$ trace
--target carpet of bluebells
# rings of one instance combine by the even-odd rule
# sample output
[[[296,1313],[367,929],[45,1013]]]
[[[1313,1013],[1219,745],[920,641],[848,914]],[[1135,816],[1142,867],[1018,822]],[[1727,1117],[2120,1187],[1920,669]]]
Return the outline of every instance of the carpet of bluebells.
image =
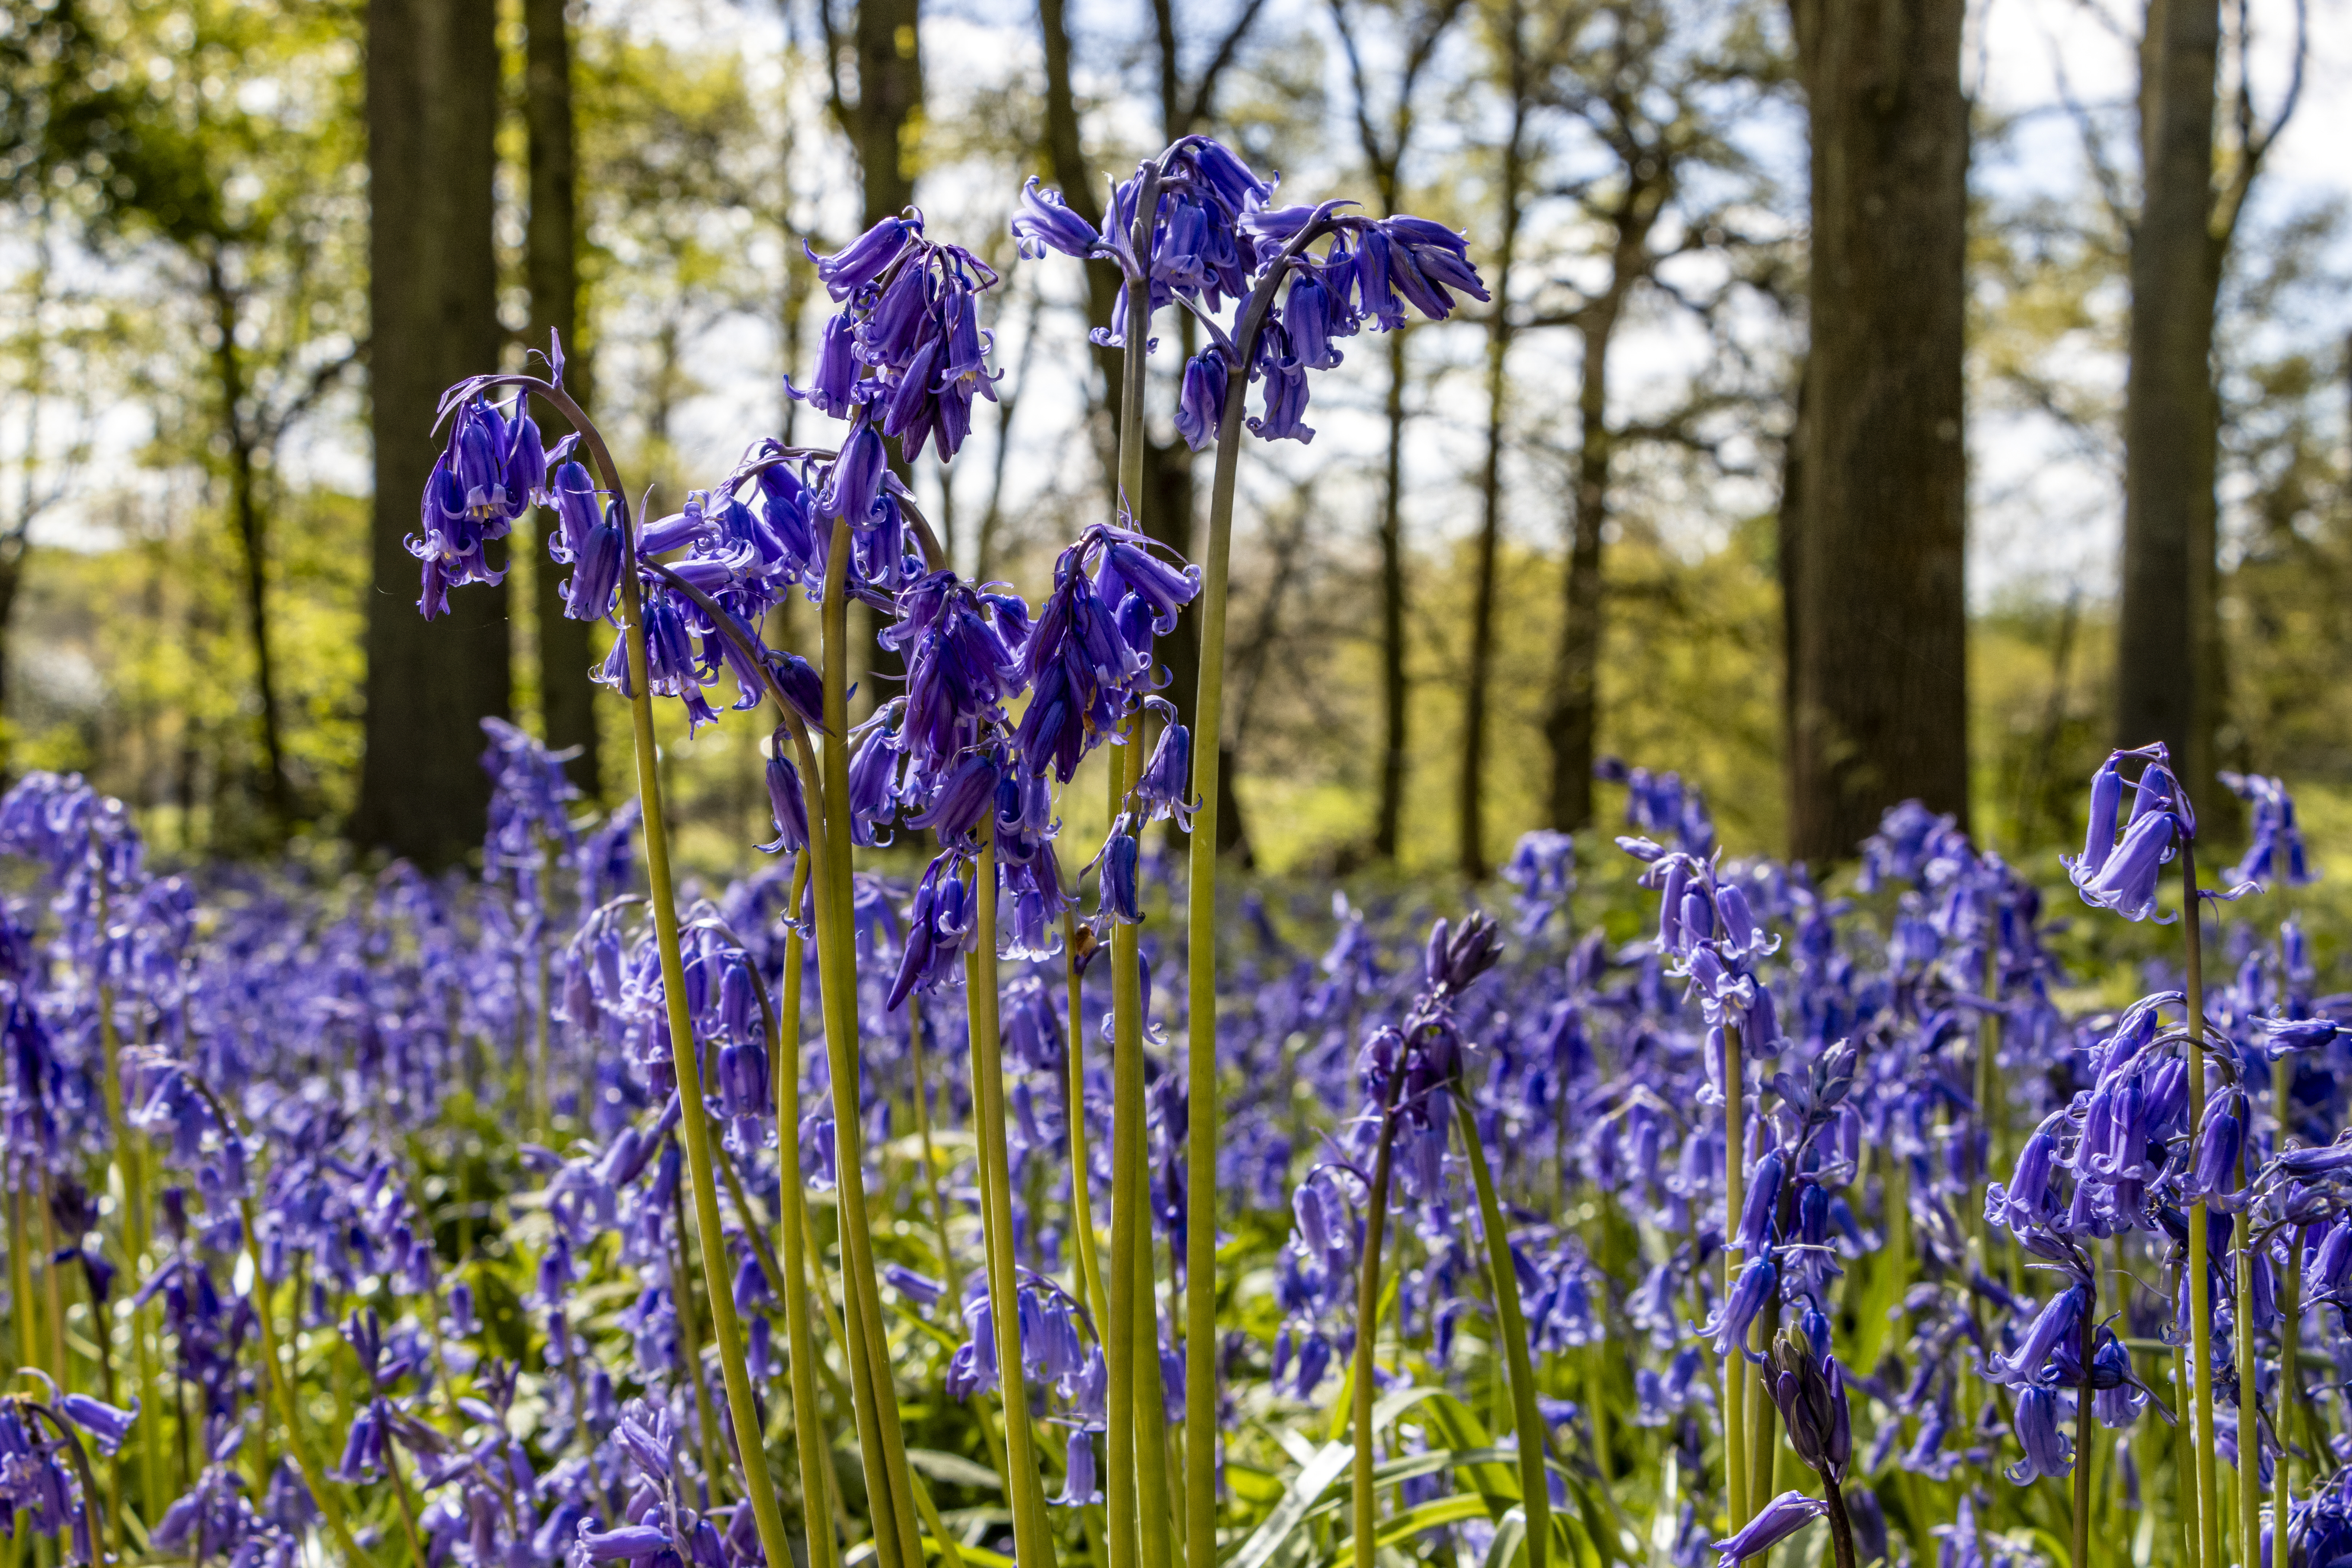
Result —
[[[1171,300],[1197,312],[1211,342],[1177,390],[1179,428],[1216,447],[1210,560],[1189,565],[1124,523],[1087,529],[1035,604],[944,564],[884,437],[950,457],[988,390],[974,297],[996,280],[918,216],[819,261],[841,310],[806,396],[846,426],[832,450],[758,446],[677,515],[635,516],[586,414],[543,377],[488,377],[452,390],[449,436],[413,545],[427,616],[530,505],[554,510],[572,614],[618,627],[604,680],[633,705],[639,797],[600,813],[566,779],[562,758],[490,723],[479,868],[429,879],[404,864],[368,879],[163,867],[118,802],[37,773],[0,799],[0,1152],[5,1156],[0,1563],[1305,1568],[2352,1563],[2352,995],[2331,994],[2284,901],[2310,876],[2292,804],[2274,780],[2235,779],[2252,847],[2200,883],[2196,815],[2160,747],[2116,753],[2090,783],[2083,853],[2026,868],[1972,846],[1948,817],[1890,811],[1857,869],[1818,880],[1719,844],[1703,801],[1671,774],[1614,765],[1629,830],[1614,846],[1530,834],[1492,888],[1361,896],[1267,883],[1216,886],[1213,748],[1189,744],[1154,640],[1196,598],[1221,628],[1223,529],[1245,423],[1258,439],[1299,438],[1308,372],[1339,361],[1335,342],[1480,294],[1455,235],[1419,220],[1272,205],[1273,188],[1215,143],[1191,138],[1120,184],[1102,235],[1050,193],[1029,193],[1024,246],[1120,268],[1120,334]],[[740,878],[673,885],[652,757],[650,704],[769,706],[774,838]],[[2119,1010],[2071,1013],[2052,934],[2060,918],[2169,931]],[[846,605],[875,605],[906,659],[905,687],[848,724]],[[1108,756],[1111,827],[1103,844],[1056,847],[1062,803],[1088,754]],[[819,607],[814,660],[769,646],[766,613],[795,592]],[[544,450],[527,398],[575,433]]]

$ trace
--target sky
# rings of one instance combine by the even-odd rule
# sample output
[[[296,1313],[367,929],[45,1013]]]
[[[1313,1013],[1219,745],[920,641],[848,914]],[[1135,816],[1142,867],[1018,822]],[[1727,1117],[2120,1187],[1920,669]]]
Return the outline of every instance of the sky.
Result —
[[[1972,182],[1995,205],[2083,192],[2087,177],[2079,126],[2059,107],[2068,95],[2097,114],[2128,102],[2137,15],[2115,0],[1976,0],[1964,72],[1985,121],[2001,130],[1973,151]],[[2012,595],[2111,592],[2121,504],[2111,456],[2089,451],[2045,420],[1979,405],[1971,415],[1971,596],[1981,605]],[[1083,405],[1083,355],[1071,309],[1033,310],[1030,296],[1067,308],[1081,288],[1075,260],[1051,258],[1010,268],[998,314],[997,362],[1022,390],[1003,492],[1016,512],[1094,484],[1094,453],[1074,432]],[[2352,194],[2342,153],[2352,122],[2352,0],[2309,0],[2310,50],[2300,109],[2274,149],[2246,222],[2253,233],[2291,210]],[[694,355],[702,391],[679,410],[674,436],[688,468],[671,493],[717,476],[752,438],[776,427],[782,353],[775,321],[754,312],[711,321]],[[1260,503],[1302,485],[1346,528],[1368,523],[1379,445],[1377,349],[1360,338],[1348,365],[1317,379],[1313,446],[1270,448],[1245,469]],[[1462,485],[1475,467],[1477,327],[1465,322],[1416,338],[1419,417],[1407,459],[1413,525],[1424,544],[1471,526]],[[1032,10],[1014,0],[934,0],[925,15],[933,115],[952,121],[988,91],[1034,82],[1040,71]],[[645,0],[627,9],[631,26],[681,44],[696,40],[740,49],[753,83],[771,101],[782,99],[783,27],[773,9],[705,0]],[[793,177],[795,220],[838,240],[855,227],[856,195],[845,154],[804,82],[789,110],[805,126]],[[1704,346],[1689,327],[1659,320],[1633,330],[1618,357],[1619,417],[1672,397]],[[951,163],[929,172],[919,192],[936,236],[999,235],[1013,193],[1000,171]],[[1574,334],[1558,331],[1525,337],[1512,365],[1525,389],[1517,410],[1530,446],[1565,442],[1560,419],[1576,360]],[[354,405],[316,426],[281,456],[291,474],[361,489],[368,470]],[[1770,504],[1768,481],[1732,479],[1668,501],[1668,532],[1694,552],[1717,542],[1729,519]],[[2249,0],[2257,45],[2252,64],[2258,102],[2274,107],[2285,89],[2294,0]],[[1531,456],[1512,466],[1513,527],[1533,543],[1559,536],[1555,458]],[[1785,110],[1768,110],[1740,131],[1750,151],[1795,189],[1801,179],[1801,130]],[[1142,7],[1092,0],[1075,8],[1083,62],[1138,31]],[[992,481],[996,410],[987,410],[958,470],[957,510],[976,516]],[[1087,128],[1097,143],[1113,130],[1139,141],[1148,112],[1100,76],[1080,87],[1104,104]],[[1260,34],[1328,37],[1328,12],[1307,0],[1270,0]],[[44,532],[58,542],[92,542],[109,536],[108,507],[62,508]],[[1285,195],[1304,200],[1345,189],[1348,173],[1306,161],[1286,170]],[[1448,125],[1442,61],[1428,140],[1433,174],[1471,125]],[[100,458],[130,452],[145,434],[137,410],[123,408],[102,426]],[[2119,389],[2122,364],[2084,345],[2070,369]],[[1323,49],[1326,100],[1335,112],[1348,102],[1342,56]],[[1759,320],[1755,340],[1769,346],[1775,327]]]

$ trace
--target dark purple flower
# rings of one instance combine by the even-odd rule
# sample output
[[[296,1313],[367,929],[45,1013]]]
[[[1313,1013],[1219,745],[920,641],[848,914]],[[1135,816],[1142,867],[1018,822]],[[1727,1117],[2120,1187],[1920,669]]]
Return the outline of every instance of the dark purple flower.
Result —
[[[2050,1385],[2029,1384],[2019,1391],[2014,1420],[2015,1429],[2025,1456],[2005,1472],[2013,1484],[2024,1485],[2041,1478],[2063,1479],[2072,1472],[2074,1448],[2060,1427],[2057,1394]]]
[[[1826,1502],[1793,1490],[1780,1494],[1764,1506],[1746,1526],[1728,1538],[1710,1543],[1710,1549],[1719,1553],[1717,1568],[1733,1568],[1744,1561],[1761,1558],[1774,1547],[1829,1511]]]
[[[1215,437],[1220,426],[1229,380],[1227,362],[1223,349],[1213,344],[1186,361],[1175,420],[1177,431],[1192,451],[1203,450]]]
[[[912,218],[888,217],[880,220],[844,249],[828,257],[820,257],[811,248],[803,247],[834,300],[844,301],[882,275],[923,230],[919,216]]]

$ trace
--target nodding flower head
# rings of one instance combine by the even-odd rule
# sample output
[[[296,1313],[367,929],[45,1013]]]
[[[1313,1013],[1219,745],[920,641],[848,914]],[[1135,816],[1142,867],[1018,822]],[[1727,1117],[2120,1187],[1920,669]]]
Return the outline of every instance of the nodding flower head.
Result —
[[[453,585],[502,582],[505,571],[488,566],[484,546],[507,536],[515,521],[547,484],[547,458],[535,425],[519,405],[509,418],[481,395],[457,402],[447,444],[430,472],[420,501],[418,531],[407,536],[404,544],[422,567],[421,613],[430,619],[447,611],[446,590]]]
[[[2304,886],[2317,879],[2318,873],[2309,867],[2293,799],[2277,777],[2224,772],[2220,774],[2221,781],[2251,807],[2251,840],[2244,857],[2224,875],[2233,883],[2265,884],[2274,879],[2287,887]]]
[[[1442,917],[1433,924],[1426,946],[1425,961],[1430,987],[1417,1005],[1425,1007],[1442,1001],[1448,1005],[1501,960],[1503,949],[1500,929],[1492,917],[1480,910],[1466,916],[1457,929]]]
[[[1833,1484],[1842,1478],[1852,1460],[1850,1414],[1843,1372],[1826,1344],[1826,1322],[1819,1322],[1807,1329],[1781,1331],[1771,1348],[1770,1390],[1798,1458]]]
[[[1738,1563],[1765,1557],[1770,1550],[1829,1511],[1827,1502],[1791,1489],[1774,1498],[1743,1528],[1726,1540],[1713,1542],[1708,1548],[1719,1553],[1716,1568],[1735,1568]]]
[[[838,254],[815,259],[819,277],[842,309],[823,331],[818,372],[810,389],[786,388],[835,417],[856,417],[851,441],[863,445],[868,430],[895,438],[908,460],[930,441],[943,462],[952,458],[969,432],[974,396],[994,399],[993,378],[985,363],[992,337],[978,324],[978,297],[999,282],[996,272],[966,248],[925,238],[920,211],[909,208],[906,216],[882,220]],[[831,496],[825,512],[865,527],[871,513],[853,503],[872,501],[871,468],[862,448],[855,466],[845,449],[844,468],[856,481]]]
[[[2114,752],[2094,775],[2084,850],[2081,858],[2061,858],[2084,901],[2137,921],[2153,915],[2158,875],[2182,845],[2196,838],[2195,812],[2171,767],[2167,748],[2159,743]],[[2136,761],[2141,764],[2129,816],[2122,821],[2120,840],[2116,837],[2125,786],[2123,764]]]

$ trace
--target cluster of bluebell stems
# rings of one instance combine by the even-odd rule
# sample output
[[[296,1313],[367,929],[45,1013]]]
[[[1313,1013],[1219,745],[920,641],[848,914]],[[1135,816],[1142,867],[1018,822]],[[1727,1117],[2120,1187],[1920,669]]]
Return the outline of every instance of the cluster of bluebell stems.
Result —
[[[2166,1405],[2128,1341],[2189,1343],[2185,1205],[2211,1211],[2218,1348],[2243,1310],[2264,1336],[2262,1438],[2241,1437],[2242,1389],[2216,1350],[2223,1458],[2273,1461],[2284,1389],[2275,1273],[2295,1257],[2311,1324],[2352,1302],[2352,1143],[2340,1142],[2347,999],[2323,996],[2296,923],[2265,942],[2242,921],[2206,1008],[2219,1089],[2189,1125],[2176,984],[2109,1018],[2067,1018],[2034,884],[1916,805],[1895,811],[1865,849],[1858,905],[1771,861],[1725,859],[1702,799],[1675,775],[1613,766],[1657,924],[1643,941],[1569,930],[1572,843],[1534,833],[1509,859],[1512,943],[1483,916],[1416,942],[1413,908],[1338,905],[1319,953],[1253,898],[1223,976],[1222,1191],[1233,1213],[1289,1216],[1266,1266],[1272,1314],[1224,1342],[1220,1406],[1234,1436],[1316,1409],[1366,1331],[1395,1349],[1379,1377],[1472,1385],[1495,1338],[1457,1105],[1512,1198],[1509,1246],[1559,1467],[1554,1500],[1590,1499],[1637,1450],[1676,1464],[1645,1533],[1675,1564],[1756,1556],[1843,1504],[1861,1563],[1935,1548],[1951,1568],[2032,1559],[1983,1524],[2002,1504],[1976,1483],[2069,1476],[2091,1424],[2126,1433]],[[111,1403],[74,1385],[0,1402],[0,1508],[90,1562],[105,1531],[85,1445],[104,1459],[174,1408],[171,1495],[141,1501],[152,1551],[291,1568],[336,1494],[374,1500],[373,1531],[404,1515],[431,1563],[760,1562],[751,1510],[713,1454],[733,1450],[685,1259],[677,1080],[628,808],[588,820],[557,756],[496,724],[484,759],[495,790],[480,882],[434,882],[398,867],[355,896],[236,874],[156,875],[122,809],[75,780],[34,774],[0,801],[0,845],[40,879],[0,922],[9,1189],[40,1206],[92,1323],[157,1323],[164,1375]],[[635,562],[651,687],[701,725],[775,692],[822,733],[824,692],[808,661],[761,637],[769,610],[826,585],[888,610],[907,682],[846,737],[853,842],[937,844],[919,877],[856,876],[864,1147],[887,1149],[919,1093],[944,1123],[971,1118],[974,1086],[951,1050],[915,1080],[908,1020],[940,1039],[961,1033],[962,955],[986,941],[1002,954],[1022,1358],[1065,1510],[1099,1503],[1106,1357],[1075,1270],[1074,1183],[1108,1195],[1111,1074],[1085,1017],[1065,1016],[1062,933],[1092,869],[1097,926],[1143,921],[1156,875],[1143,825],[1189,814],[1190,747],[1155,651],[1201,578],[1130,527],[1097,523],[1057,557],[1039,604],[934,563],[885,442],[952,458],[992,381],[979,302],[996,275],[908,214],[818,263],[836,303],[805,399],[846,426],[831,452],[759,443],[721,483],[638,525],[569,437],[545,449],[525,408],[461,386],[413,542],[430,616],[452,586],[497,577],[487,550],[539,504],[572,616],[613,621]],[[1422,220],[1273,205],[1274,188],[1213,141],[1187,139],[1160,170],[1148,256],[1134,247],[1141,178],[1119,184],[1104,234],[1033,184],[1014,227],[1025,248],[1103,260],[1202,320],[1209,344],[1182,369],[1176,426],[1196,447],[1214,437],[1234,372],[1260,389],[1254,434],[1306,440],[1307,373],[1339,363],[1339,341],[1485,297],[1459,236]],[[685,999],[730,1170],[743,1189],[722,1261],[763,1396],[781,1403],[782,1297],[755,1226],[781,1206],[780,1136],[817,1195],[837,1179],[826,1058],[770,1059],[790,937],[811,924],[783,860],[690,902],[683,924]],[[519,1151],[532,1187],[520,1331],[488,1312],[482,1248],[427,1197],[413,1140],[461,1090],[573,1138]],[[2120,752],[2093,781],[2089,840],[2069,870],[2087,903],[2141,920],[2196,817],[2159,752]],[[965,1402],[1001,1382],[992,1305],[973,1257],[940,1258],[915,1204],[880,1239],[892,1293],[954,1343],[905,1342],[903,1376]],[[1181,1022],[1181,948],[1145,927],[1150,1218],[1179,1258],[1191,1215],[1183,1080],[1158,1027]],[[1818,1480],[1733,1520],[1722,1508],[1719,1367],[1756,1361],[1791,1453]],[[272,1405],[256,1277],[342,1368],[342,1426],[304,1439]],[[1057,796],[1092,750],[1158,731],[1104,843],[1074,867],[1057,847]],[[1394,1140],[1393,1322],[1356,1321],[1370,1150]],[[2226,888],[2307,879],[2293,805],[2274,780],[2245,779],[2255,842]],[[2312,1564],[2352,1553],[2352,1485],[2311,1452],[2288,1534]],[[89,1194],[121,1166],[116,1110],[152,1177],[145,1256]],[[808,795],[782,730],[767,763],[776,855],[808,849]],[[2104,1301],[2083,1366],[2095,1248],[2124,1237],[2165,1286]],[[1245,367],[1223,314],[1273,273],[1288,281]],[[1957,1489],[1951,1519],[1906,1517],[1903,1476]],[[2245,1304],[2223,1267],[2234,1225],[2263,1235]],[[1602,1343],[1639,1351],[1621,1391],[1576,1369]],[[1980,1104],[1974,1051],[1994,1021],[2000,1101]],[[1630,1258],[1577,1215],[1595,1203],[1632,1224]],[[803,1125],[775,1127],[775,1074],[799,1076]],[[1727,1149],[1720,1109],[1735,1090],[1751,1109],[1748,1147]],[[1162,1342],[1165,1415],[1183,1415],[1183,1360]],[[2287,1107],[2264,1102],[2268,1059],[2293,1060]],[[977,921],[982,867],[1001,879],[998,930]],[[2024,1266],[1969,1241],[1979,1213]],[[2120,1489],[2136,1499],[2141,1450],[2122,1443]],[[1442,1471],[1403,1484],[1407,1506],[1443,1488]],[[2313,1331],[2346,1380],[2352,1346]],[[628,691],[625,641],[600,678]],[[1492,1523],[1444,1526],[1476,1551]],[[1748,1201],[1725,1210],[1735,1160]]]
[[[1630,1331],[1653,1348],[1633,1374],[1632,1419],[1707,1474],[1715,1398],[1708,1366],[1777,1303],[1790,1331],[1763,1354],[1796,1456],[1844,1490],[1861,1542],[1885,1542],[1885,1478],[2063,1477],[2080,1458],[2074,1413],[2090,1249],[2125,1233],[2172,1270],[2094,1327],[2095,1426],[2123,1433],[2164,1404],[2126,1339],[2187,1342],[2179,1265],[2184,1202],[2207,1198],[2219,1226],[2263,1225],[2251,1312],[2275,1334],[2274,1270],[2297,1247],[2311,1318],[2352,1298],[2352,1144],[2339,1141],[2344,999],[2316,995],[2306,942],[2292,921],[2271,944],[2242,932],[2209,1004],[2222,1084],[2201,1127],[2186,1124],[2179,1047],[2158,1023],[2177,987],[2094,1021],[2060,1016],[2032,887],[1935,816],[1906,808],[1867,847],[1865,880],[1898,896],[1885,936],[1787,868],[1715,858],[1705,814],[1634,799],[1637,817],[1674,823],[1673,844],[1628,839],[1662,906],[1648,940],[1560,939],[1570,860],[1557,837],[1531,837],[1513,859],[1519,953],[1399,951],[1391,919],[1342,904],[1326,952],[1299,952],[1261,905],[1234,965],[1229,1068],[1240,1086],[1298,1075],[1330,1120],[1303,1142],[1289,1094],[1243,1092],[1233,1108],[1229,1190],[1245,1209],[1287,1208],[1294,1229],[1275,1261],[1278,1325],[1226,1357],[1233,1398],[1311,1407],[1358,1332],[1349,1299],[1365,1138],[1378,1106],[1400,1109],[1398,1336],[1438,1379],[1494,1331],[1478,1287],[1448,1095],[1462,1095],[1523,1211],[1513,1235],[1533,1348],[1559,1359]],[[162,1316],[194,1469],[152,1528],[159,1549],[290,1563],[319,1510],[278,1432],[268,1470],[253,1474],[248,1447],[268,1439],[251,1293],[230,1285],[250,1200],[264,1277],[303,1283],[297,1319],[345,1340],[360,1394],[327,1479],[341,1487],[414,1487],[429,1552],[462,1563],[676,1556],[714,1565],[756,1558],[744,1510],[716,1499],[695,1450],[696,1396],[679,1319],[677,1108],[657,1029],[660,980],[625,872],[628,821],[584,832],[557,763],[505,730],[485,754],[498,782],[488,876],[475,888],[391,872],[352,908],[235,875],[204,887],[149,872],[129,824],[79,782],[35,775],[0,805],[0,844],[39,868],[47,903],[11,908],[6,1122],[15,1179],[41,1169],[93,1301],[110,1300],[115,1265],[85,1184],[108,1143],[92,989],[104,976],[127,1025],[125,1102],[165,1179],[139,1301]],[[534,1365],[511,1362],[422,1215],[402,1141],[459,1083],[499,1094],[469,1041],[509,1039],[538,1002],[505,945],[472,940],[482,930],[548,946],[561,1111],[584,1136],[573,1153],[529,1149],[548,1219],[527,1299]],[[1017,1170],[1025,1209],[1021,1345],[1047,1412],[1068,1430],[1056,1502],[1096,1500],[1103,1360],[1093,1323],[1068,1281],[1066,1117],[1108,1123],[1106,1063],[1069,1107],[1055,966],[1040,958],[1009,982]],[[748,981],[780,990],[786,879],[774,868],[700,904],[690,924],[692,1011],[713,1060],[763,1042]],[[102,1458],[136,1432],[135,1411],[77,1389],[0,1411],[9,1501],[25,1528],[89,1540],[78,1441]],[[1867,1371],[1846,1367],[1832,1347],[1868,1343],[1840,1286],[1893,1221],[1858,1152],[1870,1144],[1906,1162],[1915,1279]],[[987,1297],[910,1246],[889,1281],[917,1311],[946,1300],[967,1336],[936,1373],[958,1399],[995,1384]],[[1760,1118],[1743,1212],[1722,1213],[1718,1101],[1725,1024],[1743,1026]],[[1990,1127],[1973,1116],[1964,1047],[1988,1006],[2001,1019],[2006,1091],[2027,1129],[2006,1180],[1985,1181]],[[1561,1129],[1567,1180],[1643,1217],[1643,1257],[1612,1275],[1580,1228],[1547,1206],[1552,1129]],[[745,1182],[762,1203],[776,1199],[766,1089],[710,1074]],[[878,1004],[919,938],[899,915],[908,887],[869,877],[859,889]],[[887,1026],[871,1037],[862,1100],[878,1139],[904,1126],[908,1061]],[[1156,1081],[1155,1215],[1181,1226],[1180,1080]],[[2315,1563],[2352,1536],[2352,1506],[2333,1483],[2298,1500],[2292,1528]],[[776,1300],[745,1231],[733,1267],[763,1382],[782,1376],[767,1325]],[[2002,1278],[1965,1244],[1969,1201],[2019,1241],[2030,1271]],[[1823,1502],[1804,1490],[1773,1500],[1730,1549],[1748,1552],[1817,1518]],[[1676,1500],[1674,1558],[1693,1562],[1717,1528],[1704,1494]],[[2284,1137],[2256,1109],[2269,1057],[2298,1065]],[[2245,880],[2302,856],[2288,819],[2257,837]],[[529,927],[512,921],[518,870],[564,920]],[[594,1322],[579,1307],[587,1283],[629,1279],[635,1294]],[[1727,1298],[1706,1266],[1728,1237],[1751,1260]],[[1591,1419],[1571,1378],[1546,1411],[1566,1434]],[[1937,1529],[1963,1563],[1990,1498]],[[825,1184],[822,1110],[799,1131],[814,1184]],[[953,990],[917,997],[935,1032],[954,1028]],[[2222,1457],[2235,1462],[2238,1389],[2222,1380]],[[969,1093],[942,1052],[941,1114]],[[2210,1296],[2226,1326],[2241,1308],[2218,1268]],[[281,1026],[291,996],[315,1027]]]

